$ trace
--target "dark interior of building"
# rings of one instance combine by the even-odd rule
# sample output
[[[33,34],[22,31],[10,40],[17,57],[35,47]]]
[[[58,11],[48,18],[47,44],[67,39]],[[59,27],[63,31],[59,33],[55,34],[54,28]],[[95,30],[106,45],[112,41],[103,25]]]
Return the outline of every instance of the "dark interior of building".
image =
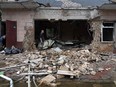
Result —
[[[2,36],[6,34],[6,24],[7,23],[3,22],[0,24],[2,25],[1,28],[1,36]]]
[[[93,33],[89,30],[90,28],[90,26],[88,22],[86,21],[88,20],[70,20],[64,21],[58,20],[60,21],[49,20],[51,21],[47,20],[35,20],[35,40],[37,44],[40,40],[39,37],[40,39],[40,34],[41,30],[44,30],[45,31],[44,36],[46,40],[48,39],[52,39],[64,41],[72,41],[76,40],[83,43],[88,44],[90,44],[93,39],[92,34]]]
[[[1,25],[1,36],[7,35],[6,34],[6,22],[3,22],[2,20]],[[6,39],[2,39],[4,40],[2,42],[5,47],[6,45]]]

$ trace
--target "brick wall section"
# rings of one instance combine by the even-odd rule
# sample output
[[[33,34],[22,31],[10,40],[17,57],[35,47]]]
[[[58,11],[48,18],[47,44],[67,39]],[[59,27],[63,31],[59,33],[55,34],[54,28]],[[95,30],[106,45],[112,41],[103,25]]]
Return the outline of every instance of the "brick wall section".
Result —
[[[34,32],[33,29],[34,31],[33,27],[29,26],[27,27],[25,27],[26,32],[24,36],[23,45],[23,49],[28,51],[32,51],[35,50],[34,36]]]
[[[113,43],[104,43],[100,41],[101,35],[101,25],[102,21],[92,21],[91,24],[93,31],[93,40],[91,44],[92,49],[93,51],[102,52],[113,52]]]

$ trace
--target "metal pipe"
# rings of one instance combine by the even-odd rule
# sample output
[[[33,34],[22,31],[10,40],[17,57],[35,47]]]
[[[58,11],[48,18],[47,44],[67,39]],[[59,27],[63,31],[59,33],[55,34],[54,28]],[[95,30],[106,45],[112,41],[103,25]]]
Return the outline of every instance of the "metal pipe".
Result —
[[[0,77],[1,77],[9,81],[10,81],[10,87],[13,87],[13,80],[10,78],[6,76],[2,75],[0,75]]]
[[[31,77],[32,76],[28,75],[28,87],[31,87]],[[29,64],[28,69],[28,73],[30,73],[30,61],[28,61]]]
[[[23,73],[19,75],[25,75],[23,76],[28,75],[32,76],[35,75],[41,76],[44,75],[48,75],[50,73],[45,72],[43,73]]]

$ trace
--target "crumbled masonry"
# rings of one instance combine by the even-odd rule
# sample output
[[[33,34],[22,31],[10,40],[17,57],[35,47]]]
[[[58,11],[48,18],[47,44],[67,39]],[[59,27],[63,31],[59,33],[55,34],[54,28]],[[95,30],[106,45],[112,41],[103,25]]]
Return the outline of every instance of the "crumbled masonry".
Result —
[[[69,76],[70,78],[74,78],[78,79],[80,78],[82,79],[86,77],[87,78],[92,79],[106,79],[110,78],[114,79],[112,75],[114,74],[109,74],[110,72],[115,73],[116,65],[116,56],[112,54],[106,54],[102,53],[100,54],[92,52],[87,49],[83,48],[72,48],[65,50],[67,49],[60,49],[58,46],[57,48],[53,48],[45,50],[39,51],[27,52],[21,53],[14,55],[8,55],[0,54],[1,58],[1,62],[0,63],[2,65],[2,69],[1,67],[0,70],[4,71],[6,75],[13,77],[15,76],[19,76],[23,73],[28,73],[28,62],[30,58],[31,70],[35,73],[43,73],[43,75],[41,76],[46,76],[44,73],[51,74],[57,78],[64,78],[65,76]],[[99,72],[99,74],[101,74],[101,76],[97,76]],[[103,76],[102,73],[103,73],[104,73]],[[83,77],[84,75],[85,77]],[[108,74],[108,77],[107,75]]]

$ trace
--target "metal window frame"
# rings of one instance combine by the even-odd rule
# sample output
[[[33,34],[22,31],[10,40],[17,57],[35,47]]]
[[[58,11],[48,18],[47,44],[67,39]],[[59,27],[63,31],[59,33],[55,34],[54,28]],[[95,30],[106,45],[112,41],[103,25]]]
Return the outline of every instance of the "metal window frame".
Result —
[[[101,27],[101,42],[106,42],[110,43],[114,41],[114,29],[115,27],[114,26],[115,22],[102,22]],[[112,28],[113,30],[113,40],[111,41],[104,41],[103,38],[103,29],[105,28]],[[104,26],[103,23],[113,23],[113,26]]]

